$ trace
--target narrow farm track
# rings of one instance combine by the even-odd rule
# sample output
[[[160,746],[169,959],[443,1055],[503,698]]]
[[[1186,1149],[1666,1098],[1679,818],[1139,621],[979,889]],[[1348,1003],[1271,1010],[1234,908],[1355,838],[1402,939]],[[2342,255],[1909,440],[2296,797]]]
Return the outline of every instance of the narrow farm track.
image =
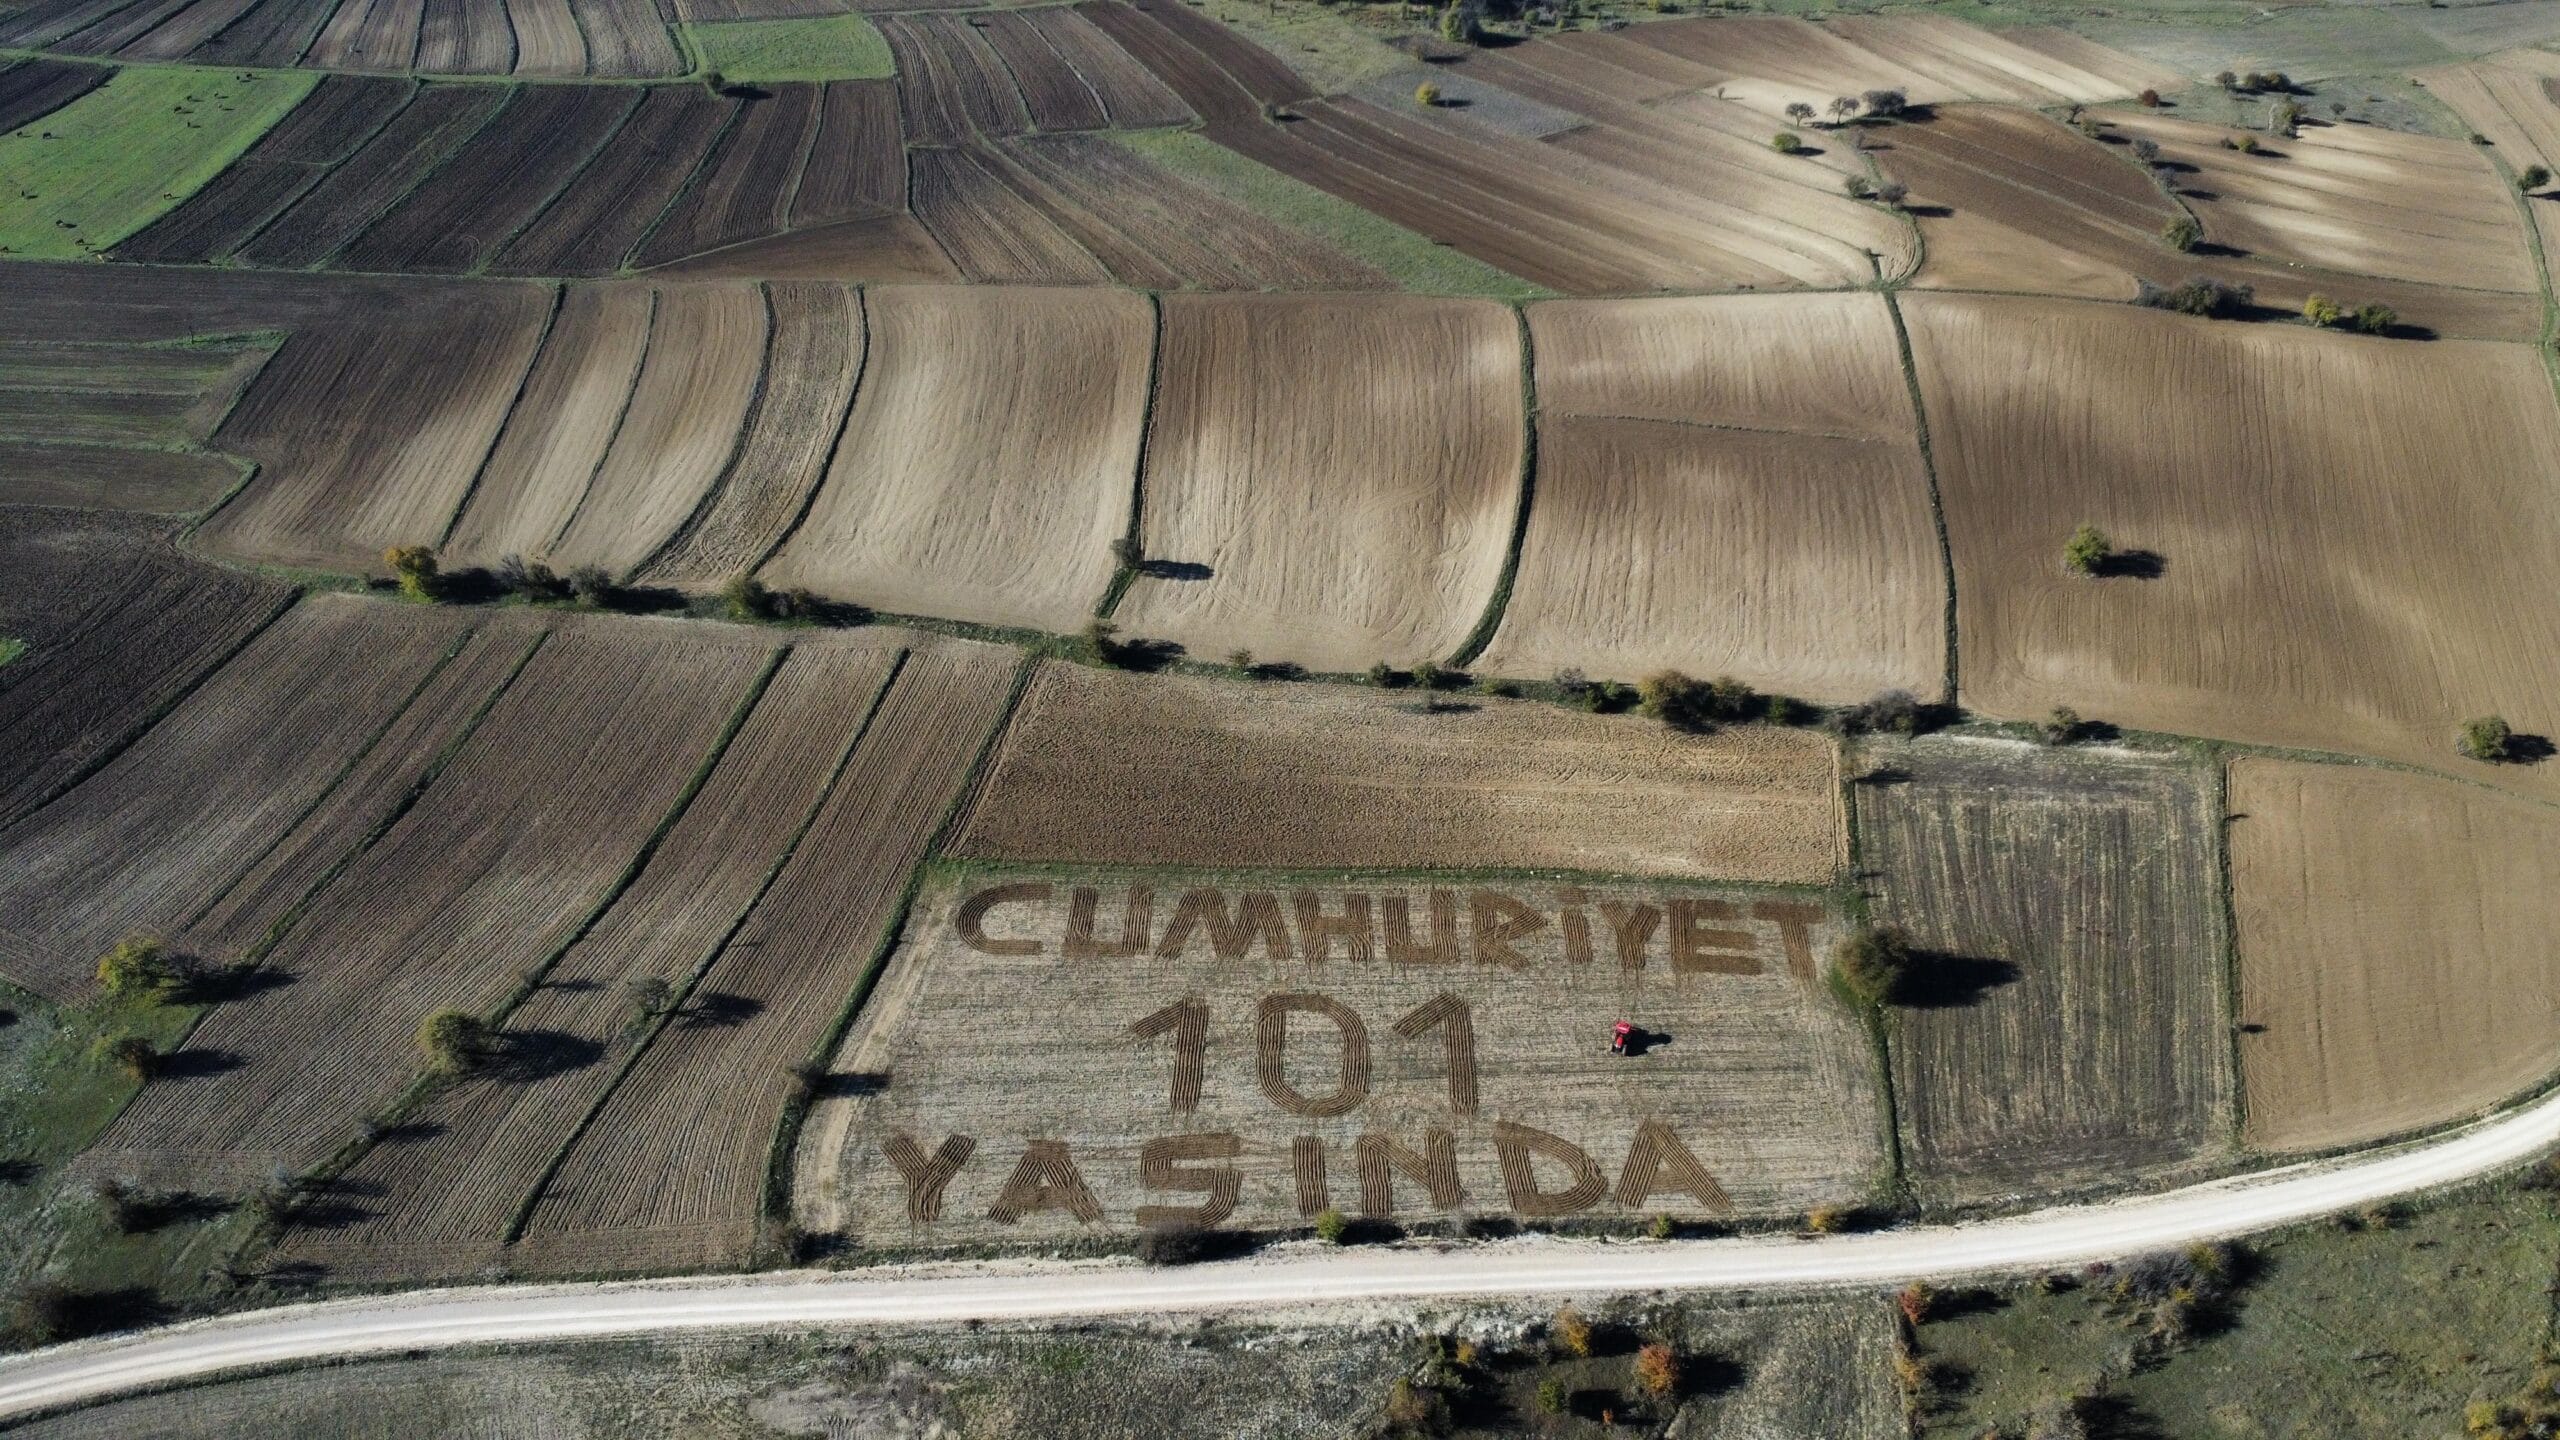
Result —
[[[1257,1307],[1600,1292],[1884,1287],[1908,1281],[2054,1269],[2276,1227],[2472,1179],[2534,1158],[2560,1142],[2560,1093],[2435,1139],[2339,1159],[2305,1163],[2127,1200],[2057,1208],[1988,1221],[1806,1239],[1775,1235],[1670,1245],[1521,1241],[1432,1251],[1298,1248],[1269,1259],[1177,1269],[1142,1269],[1123,1263],[1028,1262],[895,1268],[848,1274],[455,1290],[287,1307],[50,1349],[0,1362],[0,1420],[234,1370],[389,1353],[651,1333],[833,1325],[886,1326],[1212,1311]]]

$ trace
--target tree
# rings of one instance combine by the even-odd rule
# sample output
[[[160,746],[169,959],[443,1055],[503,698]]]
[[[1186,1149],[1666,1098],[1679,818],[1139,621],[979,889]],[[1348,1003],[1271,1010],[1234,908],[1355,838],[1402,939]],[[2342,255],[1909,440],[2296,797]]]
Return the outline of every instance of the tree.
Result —
[[[1340,1209],[1328,1207],[1312,1218],[1316,1236],[1325,1243],[1332,1245],[1343,1245],[1348,1238],[1350,1229],[1348,1219]]]
[[[2460,752],[2468,758],[2487,763],[2499,763],[2511,760],[2516,752],[2514,732],[2508,721],[2501,716],[2491,715],[2470,719],[2463,724],[2457,742]]]
[[[1567,1304],[1556,1311],[1551,1319],[1550,1332],[1554,1348],[1561,1354],[1576,1358],[1587,1358],[1592,1351],[1593,1334],[1591,1324],[1574,1306]]]
[[[142,998],[157,1001],[167,1001],[183,988],[189,978],[185,967],[157,937],[136,935],[125,938],[99,959],[95,971],[98,982],[109,995],[119,998]]]
[[[2137,160],[2146,165],[2155,165],[2159,163],[2162,152],[2157,142],[2147,137],[2137,137],[2131,142],[2130,149]]]
[[[2190,215],[2181,214],[2166,222],[2160,233],[2162,241],[2172,249],[2183,253],[2193,251],[2203,238],[2202,230],[2198,221]]]
[[[51,1344],[75,1337],[84,1327],[87,1297],[60,1282],[40,1279],[19,1289],[12,1298],[10,1308],[11,1330],[30,1344]]]
[[[1642,1346],[1636,1353],[1631,1367],[1634,1383],[1644,1393],[1657,1399],[1667,1398],[1677,1393],[1681,1379],[1681,1366],[1677,1355],[1669,1344],[1657,1341]]]
[[[91,1184],[91,1193],[118,1233],[131,1234],[141,1229],[145,1211],[148,1207],[147,1198],[129,1182],[112,1178],[102,1178]]]
[[[161,1073],[164,1056],[148,1038],[136,1035],[125,1035],[110,1041],[105,1048],[106,1057],[137,1084],[147,1084]]]
[[[413,600],[430,601],[437,599],[441,592],[438,560],[434,549],[426,546],[392,546],[383,551],[384,564],[393,571],[403,595]]]
[[[1142,563],[1144,558],[1142,545],[1134,538],[1125,535],[1111,539],[1109,546],[1110,553],[1116,565],[1124,569],[1134,569]]]
[[[2345,319],[2346,312],[2342,306],[2324,295],[2315,292],[2306,297],[2302,309],[2303,317],[2315,326],[2334,327]]]
[[[1678,1222],[1668,1213],[1658,1213],[1652,1218],[1647,1231],[1653,1239],[1666,1241],[1676,1238],[1679,1228]]]
[[[642,975],[627,978],[623,986],[624,997],[632,1011],[635,1024],[644,1022],[669,1011],[674,999],[674,989],[668,980],[656,975]]]
[[[1853,174],[1845,177],[1843,189],[1852,198],[1863,199],[1870,198],[1874,192],[1874,183],[1868,176],[1861,174]]]
[[[1481,18],[1477,10],[1462,1],[1448,6],[1442,13],[1439,24],[1440,36],[1448,42],[1471,45],[1481,44],[1483,36]]]
[[[1079,639],[1079,654],[1086,662],[1117,668],[1126,657],[1125,649],[1116,637],[1118,628],[1114,622],[1097,617],[1088,622]]]
[[[1888,119],[1900,117],[1908,111],[1909,103],[1904,91],[1897,89],[1872,89],[1864,92],[1862,99],[1865,108],[1871,115]]]
[[[2233,317],[2245,313],[2254,303],[2254,289],[2247,285],[2233,284],[2209,277],[2193,277],[2178,285],[2164,288],[2147,280],[2138,280],[2134,304],[2205,318]]]
[[[573,568],[568,578],[568,584],[576,599],[582,603],[597,608],[610,608],[621,594],[610,572],[600,565],[586,564]]]
[[[1858,111],[1860,103],[1856,97],[1842,95],[1832,100],[1827,108],[1833,125],[1837,128]]]
[[[1800,152],[1803,147],[1800,137],[1792,132],[1780,132],[1772,138],[1771,144],[1778,153],[1793,155]]]
[[[1815,107],[1809,103],[1800,101],[1787,104],[1783,113],[1790,123],[1799,126],[1809,125],[1816,117]]]
[[[495,1040],[490,1025],[478,1015],[447,1008],[433,1013],[420,1023],[416,1041],[433,1069],[446,1074],[466,1074],[484,1064],[490,1057]]]
[[[2550,182],[2551,174],[2548,168],[2540,164],[2527,166],[2518,179],[2518,185],[2521,191],[2528,194],[2540,189]]]
[[[2075,573],[2086,576],[2098,575],[2113,552],[2112,543],[2106,535],[2092,524],[2082,523],[2067,540],[2063,556],[2066,567]]]
[[[2067,745],[2078,739],[2085,730],[2085,722],[2076,711],[2068,707],[2055,707],[2038,727],[2039,737],[2049,746]]]
[[[1415,103],[1424,108],[1436,108],[1442,103],[1442,91],[1436,83],[1427,80],[1418,84],[1414,92]]]
[[[2358,332],[2370,335],[2387,335],[2398,326],[2399,317],[2393,308],[2377,302],[2370,302],[2356,307],[2352,317],[2353,326]]]
[[[769,588],[753,574],[739,573],[724,582],[720,594],[724,613],[729,620],[744,623],[772,618],[775,598]]]
[[[2238,78],[2233,71],[2227,69],[2217,73],[2214,78],[2216,84],[2227,91],[2237,88]]]
[[[1937,1299],[1935,1290],[1925,1282],[1914,1281],[1896,1294],[1896,1303],[1906,1323],[1914,1329],[1928,1322],[1932,1315]]]
[[[1914,953],[1908,935],[1898,927],[1863,925],[1836,943],[1831,954],[1832,973],[1837,983],[1853,1000],[1876,1007],[1893,1001],[1914,964]]]
[[[2288,99],[2277,103],[2271,111],[2271,130],[2289,138],[2294,137],[2302,114],[2302,107],[2296,102]]]
[[[2143,107],[2156,109],[2161,108],[2164,102],[2159,92],[2152,88],[2144,88],[2137,97],[2138,101]]]
[[[500,560],[492,573],[493,580],[503,591],[529,601],[555,601],[567,598],[570,592],[567,584],[547,564],[529,560],[521,554],[510,553]]]

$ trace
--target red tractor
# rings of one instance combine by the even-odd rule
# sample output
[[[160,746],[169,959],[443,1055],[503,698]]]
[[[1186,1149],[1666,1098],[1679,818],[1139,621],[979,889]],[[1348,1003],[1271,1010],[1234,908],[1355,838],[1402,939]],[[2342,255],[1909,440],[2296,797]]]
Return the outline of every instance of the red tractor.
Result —
[[[1612,1030],[1610,1048],[1612,1054],[1624,1056],[1627,1052],[1635,1027],[1629,1022],[1621,1020],[1615,1023]]]

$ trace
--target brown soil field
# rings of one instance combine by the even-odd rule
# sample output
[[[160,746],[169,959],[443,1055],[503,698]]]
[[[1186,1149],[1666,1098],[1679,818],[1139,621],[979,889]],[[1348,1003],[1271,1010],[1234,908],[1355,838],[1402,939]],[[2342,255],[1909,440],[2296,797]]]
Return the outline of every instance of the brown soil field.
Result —
[[[933,237],[908,214],[900,213],[800,230],[764,240],[746,242],[653,271],[662,277],[853,281],[887,284],[956,283],[963,278]]]
[[[662,13],[648,0],[569,0],[570,8],[585,39],[589,53],[589,72],[601,76],[659,77],[683,74],[688,65],[662,20]]]
[[[307,98],[261,138],[243,157],[177,207],[114,248],[116,259],[152,262],[200,262],[226,257],[386,125],[416,95],[417,83],[402,78],[332,75],[322,78]]]
[[[2192,167],[2177,183],[2213,241],[2281,262],[2470,288],[2536,292],[2538,284],[2509,188],[2478,148],[2458,140],[2394,132],[2366,125],[2306,123],[2295,138],[2268,136],[2254,155],[2221,147],[2228,130],[2145,113],[2128,113],[2112,119],[2115,131],[2156,141],[2166,159]]]
[[[1143,11],[1117,0],[1091,0],[1075,10],[1175,95],[1182,105],[1208,123],[1212,131],[1222,127],[1253,127],[1260,118],[1259,103],[1227,70],[1160,23],[1156,6]]]
[[[1002,145],[1007,184],[1034,200],[1123,283],[1161,288],[1382,290],[1396,288],[1386,274],[1315,238],[1178,177],[1121,145],[1100,137],[1067,135],[1013,140]]]
[[[33,445],[0,442],[0,504],[177,514],[204,510],[240,481],[242,470],[219,456],[183,452],[118,449],[80,445]]]
[[[1050,216],[1005,184],[1000,172],[1008,167],[992,154],[973,149],[920,148],[910,152],[914,213],[968,280],[984,284],[1061,285],[1102,285],[1113,278],[1103,264]]]
[[[1692,63],[1701,71],[1699,84],[1777,118],[1786,104],[1802,101],[1822,108],[1832,96],[1855,95],[1872,88],[1901,88],[1913,102],[1927,104],[1957,98],[1944,83],[1854,42],[1831,29],[1798,19],[1773,16],[1739,16],[1669,21],[1632,27],[1621,34],[1639,44]]]
[[[1830,97],[1879,88],[1900,89],[1920,105],[1973,98],[2034,106],[2128,98],[2142,88],[2176,89],[2189,81],[2131,56],[2049,31],[1993,32],[1939,15],[1840,16],[1821,24],[1774,16],[1678,20],[1632,27],[1624,37],[1697,66],[1701,86],[1775,117],[1796,100],[1824,106]]]
[[[1145,0],[1147,17],[1232,77],[1255,101],[1287,105],[1315,99],[1318,92],[1277,57],[1244,35],[1188,7]],[[1099,6],[1087,6],[1088,13]]]
[[[731,465],[695,515],[664,549],[642,568],[641,579],[707,588],[760,565],[807,506],[846,418],[866,352],[862,293],[854,287],[818,281],[776,281],[766,287],[773,328],[763,381]]]
[[[505,9],[516,39],[515,74],[573,77],[587,70],[587,45],[569,0],[506,0]]]
[[[522,275],[598,274],[614,271],[686,184],[733,119],[738,104],[693,86],[653,87],[613,143],[489,263],[494,273]]]
[[[324,1264],[333,1280],[469,1275],[498,1262],[516,1210],[607,1092],[646,1031],[638,1027],[626,983],[651,975],[682,989],[714,955],[773,878],[826,792],[902,654],[894,637],[799,645],[790,653],[689,806],[609,910],[566,952],[507,1023],[508,1042],[528,1063],[441,1091],[411,1118],[421,1137],[371,1148],[332,1191],[355,1214],[346,1225],[292,1231],[283,1249],[286,1258]],[[671,1022],[678,1027],[717,1026],[730,1014],[720,996],[696,992]]]
[[[444,296],[449,292],[438,284],[359,277],[185,267],[12,260],[10,274],[26,278],[0,310],[0,339],[52,344],[76,334],[82,343],[158,342],[300,329],[344,322],[368,323],[407,305]]]
[[[458,643],[463,628],[453,617],[346,597],[320,597],[295,607],[98,773],[0,834],[0,960],[12,981],[51,996],[76,999],[89,993],[97,958],[125,935],[176,933],[273,845],[321,797]]]
[[[1166,85],[1088,20],[1081,11],[1071,8],[1046,8],[1021,13],[1021,21],[1031,28],[1092,87],[1114,128],[1151,128],[1186,125],[1196,117]]]
[[[2560,848],[2560,813],[2453,782],[2370,768],[2242,758],[2233,764],[2229,799],[2233,904],[2238,926],[2240,1052],[2247,1142],[2276,1151],[2334,1148],[2448,1122],[2505,1101],[2545,1078],[2560,1058],[2553,1041],[2560,1005],[2547,945],[2560,913],[2546,863]]]
[[[58,109],[103,84],[113,72],[107,68],[34,58],[13,63],[6,71],[0,71],[0,131],[12,131]],[[23,33],[21,17],[0,23],[0,43],[24,43],[7,37]]]
[[[421,24],[420,42],[414,65],[421,71],[435,73],[501,73],[512,67],[514,38],[503,6],[493,6],[479,0],[428,0]]]
[[[112,755],[267,625],[294,597],[289,587],[262,578],[183,562],[151,538],[46,511],[0,513],[0,548],[14,593],[43,603],[10,602],[5,633],[30,642],[28,651],[0,670],[0,731],[11,739],[0,751],[0,826],[25,815]]]
[[[1891,777],[1854,783],[1861,862],[1876,879],[1878,918],[1907,928],[1915,944],[1941,957],[1892,1016],[1890,1040],[1907,1175],[1923,1200],[1964,1202],[2165,1179],[2221,1148],[2231,1098],[2224,944],[2211,784],[2191,766],[2113,755],[2047,751],[2010,742],[1941,741],[1873,747],[1860,757]]]
[[[245,263],[299,269],[324,262],[421,183],[450,156],[467,145],[497,115],[509,97],[507,90],[483,85],[428,86],[355,154],[339,165],[236,252]]]
[[[194,53],[193,58],[208,65],[242,65],[287,66],[298,60],[307,50],[322,24],[330,18],[331,6],[303,4],[298,0],[255,0],[247,12]]]
[[[1041,34],[1031,16],[1016,12],[999,12],[975,18],[975,34],[998,56],[1020,90],[1033,127],[1042,131],[1106,129],[1111,123],[1097,92]]]
[[[1011,651],[949,642],[909,655],[804,838],[746,922],[703,974],[694,994],[718,999],[736,1024],[674,1024],[661,1031],[550,1177],[513,1254],[523,1265],[572,1271],[693,1269],[742,1261],[753,1242],[775,1126],[791,1096],[790,1067],[811,1058],[832,1034],[898,919],[910,876],[962,790],[988,735],[1003,718],[1017,664]]]
[[[2549,79],[2536,59],[2549,60],[2538,52],[2526,51],[2491,57],[2475,64],[2446,66],[2412,72],[2431,94],[2451,107],[2468,127],[2487,138],[2510,170],[2518,172],[2535,163],[2549,169],[2560,155],[2560,105],[2548,88]],[[2547,274],[2560,279],[2560,207],[2540,200],[2529,206],[2540,234]]]
[[[1134,676],[1051,663],[1035,678],[952,847],[955,854],[986,860],[1199,867],[1560,870],[1805,885],[1830,884],[1845,861],[1833,744],[1816,733],[1753,726],[1685,736],[1635,717],[1587,716],[1523,702],[1486,701],[1482,708],[1424,715],[1409,697],[1337,687]]]
[[[195,533],[195,543],[217,554],[281,564],[356,571],[374,565],[386,545],[430,543],[445,530],[507,417],[557,298],[551,290],[529,286],[477,285],[415,292],[396,308],[344,325],[306,327],[285,344],[223,427],[217,443],[261,462],[258,478]]]
[[[415,57],[417,29],[423,13],[423,0],[341,0],[302,58],[310,64],[333,69],[407,70]]]
[[[887,287],[866,292],[870,352],[845,434],[809,513],[763,571],[768,580],[896,612],[1068,631],[1079,630],[1108,586],[1113,567],[1108,541],[1127,532],[1131,488],[1145,417],[1151,327],[1143,298],[1116,291]]]
[[[648,351],[619,428],[554,550],[564,565],[597,563],[620,576],[640,566],[691,516],[736,455],[750,408],[761,390],[768,329],[767,305],[760,287],[725,283],[672,286],[660,289]]]
[[[1941,15],[1909,14],[1886,16],[1842,16],[1827,22],[1830,30],[1923,74],[1939,88],[1976,98],[2042,105],[2058,101],[2088,103],[2128,98],[2147,86],[2171,91],[2190,83],[2187,77],[2082,40],[2074,46],[2025,43],[2000,31],[1981,28]],[[2081,52],[2066,58],[2065,49]]]
[[[1819,898],[1781,892],[1344,880],[1260,888],[1253,879],[1057,875],[993,870],[941,878],[833,1066],[861,1094],[823,1100],[803,1132],[793,1206],[802,1227],[874,1247],[965,1244],[1129,1231],[1172,1217],[1281,1229],[1329,1206],[1375,1220],[1776,1215],[1862,1201],[1883,1177],[1884,1121],[1866,1035],[1819,981],[1816,957],[1844,927]],[[1648,1032],[1642,1054],[1612,1056],[1608,1027],[1626,1017]]]
[[[1856,295],[1551,303],[1529,309],[1542,418],[1537,483],[1518,572],[1500,626],[1479,667],[1540,678],[1564,667],[1631,679],[1664,668],[1733,676],[1781,693],[1845,702],[1893,688],[1934,696],[1944,682],[1944,583],[1917,434],[1888,313],[1880,299]]]
[[[216,1008],[189,1038],[188,1050],[207,1056],[206,1073],[144,1091],[87,1156],[98,1173],[229,1188],[259,1180],[279,1164],[301,1170],[351,1137],[356,1123],[418,1070],[413,1034],[424,1017],[446,1006],[483,1010],[497,1001],[521,971],[550,957],[606,899],[703,763],[771,654],[766,641],[686,623],[618,622],[555,633],[411,807],[338,870],[259,968],[292,980]]]
[[[344,268],[372,271],[401,270],[456,273],[475,269],[530,219],[617,133],[642,96],[633,87],[525,87],[468,145],[347,247],[336,262]]]
[[[795,230],[905,209],[907,173],[894,84],[887,82],[841,81],[825,86],[820,119],[790,201],[788,221]]]
[[[1966,703],[1989,714],[2031,719],[2063,704],[2126,726],[2379,755],[2547,790],[2555,780],[2528,768],[2487,771],[2455,756],[2451,736],[2464,717],[2501,712],[2526,734],[2560,734],[2552,656],[2560,653],[2560,613],[2542,600],[2560,526],[2545,477],[2560,469],[2560,425],[2541,366],[2528,348],[2457,340],[2419,344],[2075,303],[1914,294],[1905,300],[1955,558]],[[2157,577],[2075,578],[2060,563],[2062,541],[2084,521],[2157,560]]]
[[[623,421],[651,339],[658,292],[639,285],[580,286],[568,291],[494,446],[440,545],[440,554],[453,562],[491,564],[508,554],[546,556],[568,525]]]
[[[2179,254],[2159,243],[2160,228],[2176,213],[2125,155],[2043,117],[1993,106],[1942,107],[1928,123],[1897,126],[1873,152],[1887,173],[1910,186],[1929,254],[1917,283],[1929,288],[2025,291],[2104,299],[2131,298],[2136,277],[2167,285],[2200,274],[2253,287],[2259,305],[2293,311],[2315,291],[2343,300],[2377,300],[2395,307],[2406,323],[2449,335],[2526,340],[2539,332],[2540,308],[2537,296],[2304,270],[2268,259]]]
[[[891,49],[899,62],[902,92],[909,100],[912,112],[934,117],[936,133],[954,143],[980,135],[990,138],[1023,134],[1036,127],[1021,79],[967,17],[936,14],[898,17],[878,22],[884,35],[894,36]],[[917,56],[920,63],[907,64],[909,55]]]
[[[634,266],[652,266],[782,230],[786,223],[791,193],[819,124],[823,87],[807,85],[774,86],[769,98],[745,102],[717,145],[632,256]]]
[[[1516,320],[1493,303],[1384,297],[1169,297],[1145,470],[1144,549],[1150,560],[1206,568],[1205,578],[1140,577],[1116,613],[1130,630],[1220,655],[1235,647],[1332,671],[1445,657],[1457,649],[1494,593],[1518,505],[1525,424]]]
[[[434,74],[656,77],[679,75],[685,68],[659,9],[647,0],[390,0],[171,0],[135,5],[117,0],[42,0],[7,21],[3,43],[37,44],[89,54],[216,65],[306,66],[356,70],[414,70]]]

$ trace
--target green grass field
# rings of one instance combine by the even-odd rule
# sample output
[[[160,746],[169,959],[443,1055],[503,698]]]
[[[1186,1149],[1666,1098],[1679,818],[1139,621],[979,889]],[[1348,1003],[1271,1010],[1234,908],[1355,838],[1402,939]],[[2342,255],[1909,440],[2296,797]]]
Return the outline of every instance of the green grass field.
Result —
[[[738,82],[777,82],[890,77],[894,72],[893,57],[883,36],[859,14],[818,18],[704,23],[688,26],[686,32],[704,70]]]
[[[11,637],[0,636],[0,665],[5,665],[18,658],[25,652],[26,646],[25,641]]]
[[[122,70],[99,89],[0,138],[0,251],[23,258],[73,259],[101,252],[175,206],[220,173],[307,94],[319,77],[312,73],[222,71],[157,67]]]
[[[1408,291],[1427,294],[1480,295],[1511,299],[1534,298],[1549,292],[1226,149],[1197,134],[1180,130],[1114,134],[1112,138],[1181,176],[1273,218],[1311,233],[1387,273]]]

